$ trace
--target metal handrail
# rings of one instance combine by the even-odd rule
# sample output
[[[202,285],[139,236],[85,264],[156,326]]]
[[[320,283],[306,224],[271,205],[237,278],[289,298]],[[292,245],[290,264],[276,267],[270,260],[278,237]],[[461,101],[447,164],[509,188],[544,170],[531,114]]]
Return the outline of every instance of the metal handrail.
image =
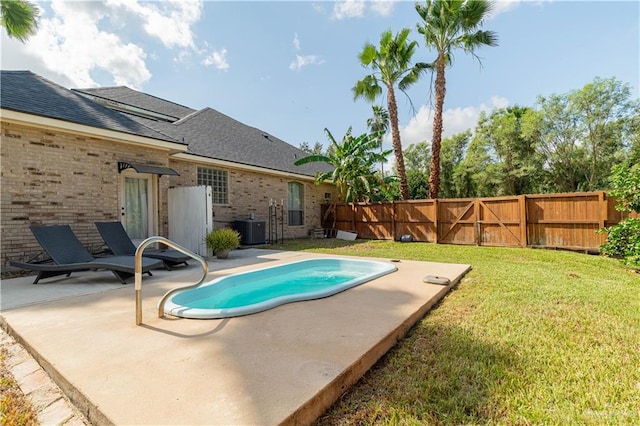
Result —
[[[201,279],[195,284],[170,290],[163,296],[158,305],[158,317],[161,318],[164,316],[164,306],[169,296],[180,290],[197,287],[204,282],[208,273],[208,264],[204,258],[177,244],[163,237],[157,236],[153,236],[144,240],[138,247],[135,254],[135,281],[136,303],[136,325],[142,325],[142,300],[141,296],[142,284],[142,258],[144,249],[151,244],[159,242],[164,244],[182,253],[191,257],[199,262],[203,269],[203,274]]]

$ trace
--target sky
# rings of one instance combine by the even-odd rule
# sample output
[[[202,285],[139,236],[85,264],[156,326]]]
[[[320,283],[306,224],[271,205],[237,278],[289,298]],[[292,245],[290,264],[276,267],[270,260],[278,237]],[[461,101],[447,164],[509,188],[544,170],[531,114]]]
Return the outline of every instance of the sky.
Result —
[[[371,104],[363,100],[354,101],[351,90],[356,82],[372,72],[359,64],[358,55],[367,41],[378,46],[382,31],[411,28],[410,39],[419,42],[413,62],[433,62],[436,52],[427,49],[416,27],[420,20],[413,1],[165,1],[141,2],[133,0],[35,2],[41,9],[38,32],[25,45],[0,33],[2,70],[30,70],[66,88],[110,87],[122,85],[196,109],[211,107],[250,126],[257,127],[297,147],[303,142],[328,144],[324,131],[326,127],[339,141],[350,126],[356,135],[366,132],[366,120],[372,116]],[[640,87],[640,1],[536,1],[512,0],[498,2],[481,28],[497,32],[498,46],[478,49],[479,61],[461,51],[455,52],[453,67],[447,69],[447,89],[444,110],[444,137],[474,128],[480,112],[514,105],[535,106],[536,97],[570,93],[599,77],[616,79],[630,85],[634,99]],[[432,75],[427,74],[405,94],[397,92],[402,147],[432,139]],[[386,106],[386,96],[376,102]]]

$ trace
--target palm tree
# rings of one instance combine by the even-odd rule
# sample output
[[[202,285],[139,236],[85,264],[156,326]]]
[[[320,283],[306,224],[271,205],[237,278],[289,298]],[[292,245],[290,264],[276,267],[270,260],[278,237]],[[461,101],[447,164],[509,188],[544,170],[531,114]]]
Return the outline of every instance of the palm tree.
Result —
[[[0,23],[5,29],[9,37],[14,38],[24,43],[30,36],[34,35],[37,29],[37,19],[39,15],[39,9],[34,3],[22,0],[0,0]]]
[[[437,57],[433,63],[429,64],[429,69],[436,69],[435,90],[435,106],[432,143],[432,153],[429,182],[430,186],[430,197],[435,199],[438,195],[440,183],[440,150],[443,130],[442,115],[446,90],[445,67],[452,65],[453,49],[461,49],[479,59],[474,53],[476,49],[484,45],[491,46],[497,46],[497,35],[491,31],[484,31],[478,29],[492,9],[492,4],[485,0],[426,0],[426,6],[416,4],[416,10],[423,21],[423,26],[417,25],[418,32],[424,35],[426,46],[437,51]]]
[[[368,201],[375,190],[383,181],[373,170],[373,166],[378,162],[385,160],[392,150],[385,151],[378,153],[374,151],[377,147],[379,137],[377,133],[366,133],[356,137],[351,134],[351,128],[349,128],[343,138],[341,143],[337,142],[329,130],[325,128],[324,130],[330,143],[330,149],[327,150],[327,154],[311,154],[298,160],[294,164],[298,166],[313,162],[323,162],[332,166],[334,170],[318,173],[316,177],[316,185],[329,181],[335,185],[339,192],[340,200],[347,203],[359,201]]]
[[[358,81],[353,88],[354,100],[362,97],[372,102],[382,93],[381,83],[386,87],[388,109],[392,133],[392,142],[398,176],[400,180],[401,198],[408,199],[409,195],[398,122],[398,112],[395,94],[395,85],[403,92],[418,80],[421,72],[427,68],[427,64],[419,63],[411,66],[410,63],[418,42],[408,42],[410,29],[404,28],[394,37],[391,31],[386,31],[381,34],[379,51],[372,43],[366,43],[358,58],[363,66],[371,68],[373,73]]]
[[[384,151],[379,153],[375,152],[379,136],[377,133],[365,134],[355,137],[351,133],[351,128],[349,128],[343,138],[341,143],[337,142],[329,130],[324,129],[330,144],[326,154],[311,154],[298,160],[294,164],[298,166],[313,162],[323,162],[332,166],[333,170],[316,174],[316,184],[318,185],[327,181],[332,182],[338,190],[339,196],[329,207],[324,214],[323,223],[327,223],[328,216],[333,215],[333,228],[335,228],[336,214],[336,206],[339,201],[349,203],[360,201],[369,201],[374,194],[376,190],[394,180],[395,177],[381,177],[373,171],[373,166],[378,162],[385,161],[392,150]]]
[[[367,126],[371,133],[375,133],[379,135],[378,141],[380,150],[382,153],[383,140],[389,129],[389,115],[387,110],[383,107],[379,105],[373,105],[372,108],[373,112],[373,116],[367,120]],[[381,166],[381,173],[384,177],[384,164],[382,161]]]

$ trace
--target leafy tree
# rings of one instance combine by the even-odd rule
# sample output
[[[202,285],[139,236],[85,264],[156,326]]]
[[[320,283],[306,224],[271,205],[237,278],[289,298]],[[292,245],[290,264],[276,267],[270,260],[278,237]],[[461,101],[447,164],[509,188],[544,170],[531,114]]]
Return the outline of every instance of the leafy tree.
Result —
[[[411,144],[404,150],[405,164],[407,172],[407,180],[410,199],[425,199],[429,197],[428,187],[430,156],[430,149],[429,145],[425,140],[416,144]]]
[[[539,192],[542,166],[542,160],[537,150],[537,139],[538,133],[531,130],[535,125],[536,118],[533,109],[515,106],[493,110],[489,115],[481,114],[476,129],[476,138],[485,148],[491,157],[491,161],[494,166],[490,170],[496,174],[490,179],[496,182],[494,196],[511,195]]]
[[[471,131],[467,131],[442,140],[441,153],[441,180],[440,198],[456,198],[466,196],[458,191],[463,184],[464,174],[462,164],[467,147],[471,138]]]
[[[367,120],[367,126],[370,132],[378,135],[378,139],[379,149],[382,151],[384,137],[387,133],[389,129],[389,116],[388,112],[384,107],[377,105],[372,105],[373,116]],[[381,163],[381,174],[384,175],[384,163]]]
[[[384,178],[373,170],[375,164],[384,160],[393,151],[389,150],[378,154],[377,150],[378,134],[372,134],[366,133],[356,137],[351,134],[350,127],[339,144],[328,129],[324,129],[333,151],[327,154],[312,154],[295,161],[296,166],[314,162],[323,162],[332,166],[334,170],[316,174],[316,185],[329,181],[335,185],[339,193],[340,200],[349,203],[359,201],[369,201],[378,189],[394,178]]]
[[[0,23],[5,29],[8,36],[16,39],[24,43],[28,40],[28,38],[36,33],[37,27],[37,20],[39,16],[39,8],[32,2],[24,0],[0,0]]]
[[[430,148],[428,142],[423,141],[416,144],[411,144],[404,150],[405,166],[407,171],[412,170],[428,174],[429,173],[430,157]]]
[[[435,60],[428,67],[436,72],[435,85],[435,104],[430,174],[430,198],[437,198],[440,187],[440,155],[443,127],[442,116],[446,90],[445,68],[453,63],[453,50],[460,49],[478,58],[474,51],[482,46],[497,46],[497,37],[494,32],[481,30],[479,28],[492,9],[492,4],[484,0],[427,0],[425,5],[416,4],[415,8],[423,22],[417,26],[419,33],[424,35],[427,48],[432,48],[438,53]]]
[[[638,139],[640,135],[640,100],[632,100],[630,86],[614,79],[604,79],[597,77],[582,88],[563,95],[554,94],[548,97],[537,97],[538,110],[540,149],[545,158],[545,170],[548,180],[549,190],[557,192],[570,192],[580,190],[590,190],[607,189],[611,164],[620,164],[627,155],[638,159]]]
[[[323,146],[320,142],[316,141],[312,148],[308,142],[302,142],[299,147],[301,150],[307,153],[312,154],[322,154],[323,152],[324,147]]]
[[[409,28],[404,28],[394,36],[391,31],[384,31],[381,36],[379,48],[370,43],[366,43],[363,49],[358,55],[361,65],[370,68],[373,72],[357,82],[353,88],[354,99],[364,98],[372,103],[383,91],[382,86],[386,87],[387,97],[387,105],[391,127],[392,143],[400,185],[401,197],[406,200],[409,196],[398,120],[398,112],[395,91],[396,85],[402,92],[418,81],[420,74],[428,65],[420,63],[411,66],[410,64],[418,42],[413,41],[409,42],[408,37],[410,33]]]
[[[459,196],[464,197],[490,197],[495,195],[500,181],[496,168],[496,165],[487,148],[484,139],[476,135],[471,141],[464,158],[458,169],[458,183],[456,190]]]
[[[407,174],[408,184],[410,199],[425,199],[429,198],[429,184],[428,180],[429,176],[428,173],[415,169],[407,169]]]
[[[572,92],[568,95],[569,101],[574,107],[576,114],[576,126],[581,138],[583,147],[589,160],[586,172],[584,189],[589,191],[606,188],[608,183],[611,165],[621,162],[623,158],[624,147],[629,138],[632,131],[633,119],[637,120],[640,113],[640,101],[631,99],[631,87],[613,78],[607,79],[596,77],[593,82],[586,84],[582,89]]]
[[[535,126],[539,128],[539,148],[544,160],[544,171],[546,186],[550,192],[574,192],[580,189],[584,188],[585,176],[584,172],[587,166],[587,154],[580,142],[580,136],[575,123],[576,118],[573,107],[567,96],[554,94],[548,97],[539,96],[537,101],[539,109],[535,119],[537,122]]]

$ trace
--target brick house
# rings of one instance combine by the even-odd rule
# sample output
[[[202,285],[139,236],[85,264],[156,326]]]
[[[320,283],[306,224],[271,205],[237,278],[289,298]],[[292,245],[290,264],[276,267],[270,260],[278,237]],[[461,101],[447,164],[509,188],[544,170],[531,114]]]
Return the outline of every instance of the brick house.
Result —
[[[270,200],[284,201],[284,238],[306,237],[311,229],[320,225],[320,205],[336,195],[333,185],[314,185],[314,174],[327,165],[313,164],[298,167],[293,164],[304,152],[265,132],[241,123],[210,108],[196,110],[125,87],[69,90],[28,71],[2,71],[0,98],[0,244],[3,268],[12,260],[28,260],[42,251],[28,229],[30,225],[69,224],[84,245],[95,251],[103,244],[93,222],[121,220],[128,232],[138,238],[168,234],[168,191],[171,187],[210,185],[213,190],[214,227],[229,226],[233,221],[251,216],[267,220]],[[144,208],[140,208],[139,200],[144,200]]]

